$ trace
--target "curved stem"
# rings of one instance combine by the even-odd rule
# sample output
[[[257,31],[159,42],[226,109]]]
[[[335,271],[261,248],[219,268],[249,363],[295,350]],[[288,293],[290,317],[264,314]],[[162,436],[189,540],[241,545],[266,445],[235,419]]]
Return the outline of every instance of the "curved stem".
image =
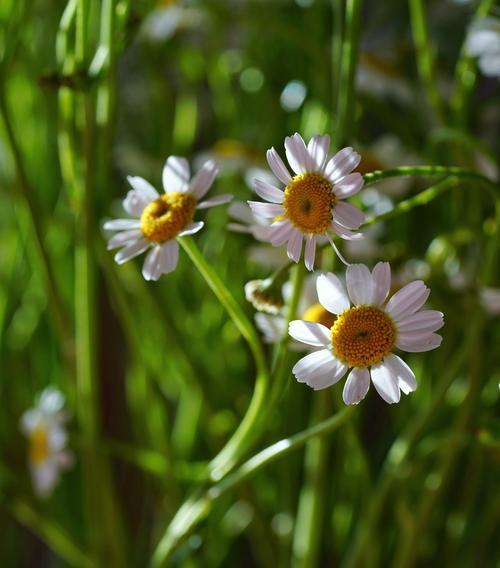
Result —
[[[210,512],[213,502],[266,466],[278,459],[301,447],[310,439],[317,436],[323,436],[339,428],[346,423],[355,410],[355,406],[348,406],[337,414],[322,422],[290,437],[279,441],[259,452],[240,466],[232,473],[215,485],[204,491],[199,491],[184,503],[175,516],[157,547],[152,558],[152,567],[165,566],[178,546]]]
[[[248,409],[242,421],[236,431],[226,445],[212,461],[210,465],[212,479],[217,480],[223,477],[235,464],[245,448],[255,436],[253,430],[256,424],[261,418],[260,414],[265,404],[269,386],[269,374],[262,345],[256,331],[244,312],[210,264],[206,261],[191,237],[183,237],[178,240],[205,280],[226,310],[236,326],[249,345],[257,368],[257,373],[253,396]]]

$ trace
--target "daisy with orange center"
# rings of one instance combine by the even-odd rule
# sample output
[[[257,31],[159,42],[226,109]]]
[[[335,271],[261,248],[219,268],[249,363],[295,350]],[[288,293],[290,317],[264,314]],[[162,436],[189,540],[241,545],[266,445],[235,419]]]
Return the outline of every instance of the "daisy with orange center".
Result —
[[[194,222],[194,214],[197,209],[204,209],[225,203],[232,199],[232,195],[223,195],[199,202],[211,186],[217,173],[217,167],[213,161],[207,161],[191,180],[189,164],[185,158],[171,156],[167,160],[163,170],[162,180],[165,193],[160,195],[152,185],[141,177],[128,177],[131,188],[123,202],[124,209],[134,219],[116,219],[104,223],[104,230],[118,231],[109,239],[108,249],[123,247],[115,256],[115,262],[121,264],[148,250],[142,272],[145,280],[158,280],[162,274],[166,274],[176,269],[179,247],[176,238],[196,233],[203,228],[204,222]]]
[[[72,464],[73,458],[72,454],[67,448],[67,442],[68,438],[65,427],[67,416],[63,409],[65,400],[63,394],[57,389],[50,387],[42,392],[35,407],[25,412],[21,419],[21,429],[28,439],[28,458],[30,471],[35,492],[41,497],[48,497],[52,492],[59,481],[61,472],[66,469]]]
[[[332,325],[298,320],[290,322],[289,333],[294,339],[316,349],[314,352],[301,359],[293,368],[293,372],[299,382],[304,382],[317,391],[337,383],[351,367],[342,395],[346,404],[356,404],[365,397],[370,385],[370,378],[381,397],[388,403],[399,402],[401,391],[406,394],[415,390],[417,386],[415,376],[408,365],[398,356],[393,353],[394,348],[409,352],[422,352],[437,348],[441,343],[442,337],[434,332],[443,326],[443,313],[433,310],[420,310],[431,293],[422,281],[414,281],[400,289],[386,302],[391,282],[390,267],[388,263],[378,263],[371,273],[362,263],[348,266],[346,276],[346,286],[332,273],[321,275],[317,282],[318,297],[321,305],[336,318]]]
[[[344,148],[328,159],[330,140],[329,136],[313,136],[307,146],[301,136],[297,133],[285,139],[285,148],[288,161],[295,175],[293,177],[274,148],[267,151],[268,162],[274,174],[285,186],[284,191],[263,180],[255,180],[255,186],[257,194],[269,203],[250,201],[248,203],[256,215],[273,220],[268,232],[267,238],[275,247],[287,243],[287,253],[290,259],[297,262],[301,259],[303,243],[305,243],[304,255],[306,268],[314,270],[315,251],[318,239],[326,237],[343,261],[329,234],[330,231],[347,240],[354,240],[362,238],[361,234],[352,232],[364,222],[365,216],[359,209],[343,201],[359,192],[363,185],[363,179],[360,173],[351,173],[358,165],[362,158],[350,147]]]

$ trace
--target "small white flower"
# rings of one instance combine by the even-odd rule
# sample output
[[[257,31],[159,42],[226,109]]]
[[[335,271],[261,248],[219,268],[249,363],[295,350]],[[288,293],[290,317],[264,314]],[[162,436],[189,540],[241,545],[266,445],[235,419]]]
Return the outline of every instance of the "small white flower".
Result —
[[[343,397],[345,404],[356,404],[364,398],[369,388],[370,378],[381,397],[388,403],[399,403],[401,391],[406,394],[415,390],[417,386],[415,376],[409,366],[399,357],[391,352],[394,347],[409,352],[423,352],[437,348],[441,343],[442,337],[434,332],[443,326],[443,313],[433,310],[419,311],[429,296],[430,291],[422,281],[414,281],[399,290],[386,302],[391,282],[390,265],[382,262],[376,265],[371,273],[365,265],[357,264],[348,266],[346,276],[346,286],[332,273],[321,275],[316,283],[320,304],[337,317],[331,328],[321,324],[298,320],[290,322],[289,333],[295,339],[317,349],[299,361],[293,368],[293,372],[299,382],[303,382],[316,390],[328,387],[336,383],[352,368],[344,387]]]
[[[141,272],[146,280],[158,280],[162,274],[166,274],[175,270],[178,259],[179,246],[176,238],[197,233],[203,226],[204,222],[192,222],[196,209],[205,209],[231,201],[232,196],[228,194],[219,196],[199,202],[211,186],[217,173],[217,167],[213,161],[206,162],[194,177],[190,180],[190,168],[186,159],[172,155],[167,160],[163,170],[162,180],[165,193],[160,195],[152,185],[141,177],[131,176],[127,178],[132,187],[123,202],[123,207],[134,219],[115,219],[104,223],[104,229],[118,232],[108,240],[108,250],[123,247],[115,256],[115,261],[119,264],[126,262],[149,249]]]
[[[483,307],[487,314],[493,317],[499,315],[500,315],[500,289],[491,287],[485,287],[480,290],[480,300]]]
[[[494,77],[500,77],[500,18],[490,17],[485,17],[474,22],[469,29],[466,46],[470,55],[479,57],[479,67],[484,75]]]
[[[359,192],[363,185],[363,179],[360,173],[350,173],[359,164],[361,157],[350,147],[344,148],[328,159],[330,140],[328,135],[312,137],[307,146],[299,133],[285,138],[285,148],[288,161],[295,175],[293,177],[274,148],[268,149],[267,158],[270,167],[275,175],[285,186],[284,191],[262,180],[255,180],[255,188],[258,195],[269,203],[249,201],[250,206],[256,215],[272,220],[267,239],[276,247],[287,243],[287,254],[291,260],[298,263],[302,254],[302,245],[305,240],[305,265],[310,270],[314,269],[316,246],[319,237],[327,237],[336,251],[340,256],[329,234],[329,230],[346,240],[363,238],[361,234],[352,232],[364,222],[365,216],[359,209],[343,201]]]
[[[29,467],[35,492],[41,497],[49,497],[59,480],[61,472],[68,468],[73,463],[73,455],[67,448],[68,437],[65,427],[67,416],[63,409],[65,400],[63,394],[55,388],[49,387],[42,392],[35,407],[25,412],[21,417],[20,428],[28,439],[29,445]]]
[[[306,321],[319,323],[328,327],[332,326],[336,318],[336,316],[327,311],[318,301],[316,286],[317,280],[321,273],[314,273],[306,278],[304,284],[297,308],[297,314]],[[255,321],[257,326],[264,336],[264,342],[273,344],[280,342],[283,338],[286,332],[286,320],[283,313],[272,315],[258,312],[255,316]],[[311,347],[300,342],[292,341],[289,346],[296,351],[311,351]],[[289,302],[292,292],[292,285],[288,281],[283,287],[283,297],[285,302]]]

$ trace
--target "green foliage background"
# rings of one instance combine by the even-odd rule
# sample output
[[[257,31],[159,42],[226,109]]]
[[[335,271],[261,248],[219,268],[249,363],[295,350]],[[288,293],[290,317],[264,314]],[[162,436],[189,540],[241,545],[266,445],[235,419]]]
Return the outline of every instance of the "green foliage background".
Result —
[[[330,133],[336,145],[352,145],[362,154],[364,171],[404,165],[408,155],[414,164],[459,166],[498,178],[500,108],[498,79],[484,78],[462,48],[466,30],[475,15],[497,9],[492,2],[414,1],[226,1],[163,3],[144,0],[60,1],[3,0],[0,7],[0,364],[0,562],[1,566],[144,566],[187,495],[202,496],[207,489],[206,466],[228,440],[246,412],[254,386],[255,364],[235,325],[182,250],[177,270],[156,283],[145,283],[140,274],[142,258],[118,267],[105,249],[102,219],[120,214],[120,200],[127,191],[126,175],[141,175],[159,187],[162,166],[168,154],[185,155],[196,165],[206,154],[216,157],[223,167],[212,194],[232,193],[241,201],[253,196],[244,179],[250,168],[265,167],[265,150],[274,145],[283,155],[283,137],[298,130],[306,139],[317,133]],[[462,180],[457,188],[382,223],[377,253],[367,261],[390,260],[394,272],[424,260],[432,307],[445,312],[444,342],[438,351],[407,357],[420,383],[416,392],[390,407],[371,392],[338,431],[310,442],[239,481],[218,499],[203,501],[204,512],[173,548],[167,566],[493,566],[498,552],[498,440],[499,322],[483,312],[479,299],[482,286],[499,286],[494,202],[477,181]],[[39,501],[32,492],[19,419],[39,391],[51,383],[67,394],[76,464],[48,501]],[[242,292],[245,282],[271,272],[250,259],[251,237],[228,232],[226,207],[199,214],[207,225],[196,239],[202,253],[250,317],[254,315]],[[290,372],[295,353],[286,360],[287,388],[245,457],[342,409],[340,384],[320,395],[295,382]],[[394,203],[412,196],[435,182],[423,176],[392,182]],[[289,81],[301,81],[307,88],[306,100],[295,110],[285,110],[279,98]],[[350,47],[359,72],[368,73],[368,86],[352,90],[352,78],[341,62]],[[394,157],[378,151],[381,137],[390,135],[398,151]],[[326,253],[323,269],[342,270]],[[348,18],[359,12],[359,27]]]

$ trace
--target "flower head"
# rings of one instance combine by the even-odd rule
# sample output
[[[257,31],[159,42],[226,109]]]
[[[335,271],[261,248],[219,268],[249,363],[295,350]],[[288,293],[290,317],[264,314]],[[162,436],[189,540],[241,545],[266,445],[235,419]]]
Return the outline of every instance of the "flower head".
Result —
[[[108,249],[123,247],[115,256],[115,262],[121,264],[135,257],[149,249],[142,270],[145,280],[158,280],[162,274],[166,274],[176,269],[179,247],[176,238],[196,233],[203,228],[204,222],[193,222],[194,214],[197,209],[205,209],[231,201],[232,195],[223,195],[199,202],[210,188],[217,173],[217,167],[213,161],[206,162],[194,177],[190,179],[190,169],[187,160],[181,157],[171,156],[167,160],[163,170],[162,178],[164,193],[160,195],[152,185],[141,177],[131,176],[127,178],[132,187],[123,202],[124,209],[134,219],[116,219],[104,223],[104,229],[118,232],[108,241]]]
[[[42,391],[35,407],[26,411],[21,417],[20,426],[22,431],[28,439],[29,447],[29,464],[34,490],[40,497],[49,497],[59,480],[61,471],[67,469],[72,463],[73,459],[72,454],[66,447],[68,438],[65,427],[67,416],[63,409],[65,400],[63,394],[55,388],[50,387]]]
[[[293,368],[293,372],[299,382],[304,382],[316,390],[333,385],[351,368],[343,393],[345,404],[355,404],[364,398],[369,388],[370,378],[381,397],[388,403],[399,402],[401,390],[406,394],[415,390],[417,386],[415,376],[408,365],[398,356],[392,352],[394,348],[409,352],[421,352],[434,349],[441,344],[442,337],[434,332],[443,326],[443,313],[433,310],[420,310],[431,293],[422,281],[411,282],[398,291],[386,302],[391,283],[390,267],[388,263],[378,263],[371,273],[365,265],[357,264],[348,266],[346,276],[346,286],[332,273],[321,275],[317,282],[317,290],[320,303],[328,312],[337,316],[332,326],[298,320],[290,322],[289,333],[294,339],[316,348],[314,352],[301,359]]]
[[[321,237],[327,237],[336,250],[329,234],[330,230],[345,240],[362,238],[362,234],[351,232],[359,227],[365,218],[363,213],[355,207],[343,201],[359,192],[363,185],[363,179],[360,173],[350,173],[360,162],[360,156],[350,147],[344,148],[328,159],[330,140],[329,136],[314,136],[306,146],[301,136],[297,133],[285,139],[285,148],[288,161],[295,175],[293,177],[274,148],[267,151],[267,158],[269,165],[276,176],[285,186],[284,191],[265,181],[255,180],[256,193],[269,203],[249,201],[250,206],[256,215],[273,220],[266,238],[276,247],[287,242],[287,255],[296,263],[301,259],[303,242],[305,242],[305,265],[309,270],[313,270],[317,240]]]

